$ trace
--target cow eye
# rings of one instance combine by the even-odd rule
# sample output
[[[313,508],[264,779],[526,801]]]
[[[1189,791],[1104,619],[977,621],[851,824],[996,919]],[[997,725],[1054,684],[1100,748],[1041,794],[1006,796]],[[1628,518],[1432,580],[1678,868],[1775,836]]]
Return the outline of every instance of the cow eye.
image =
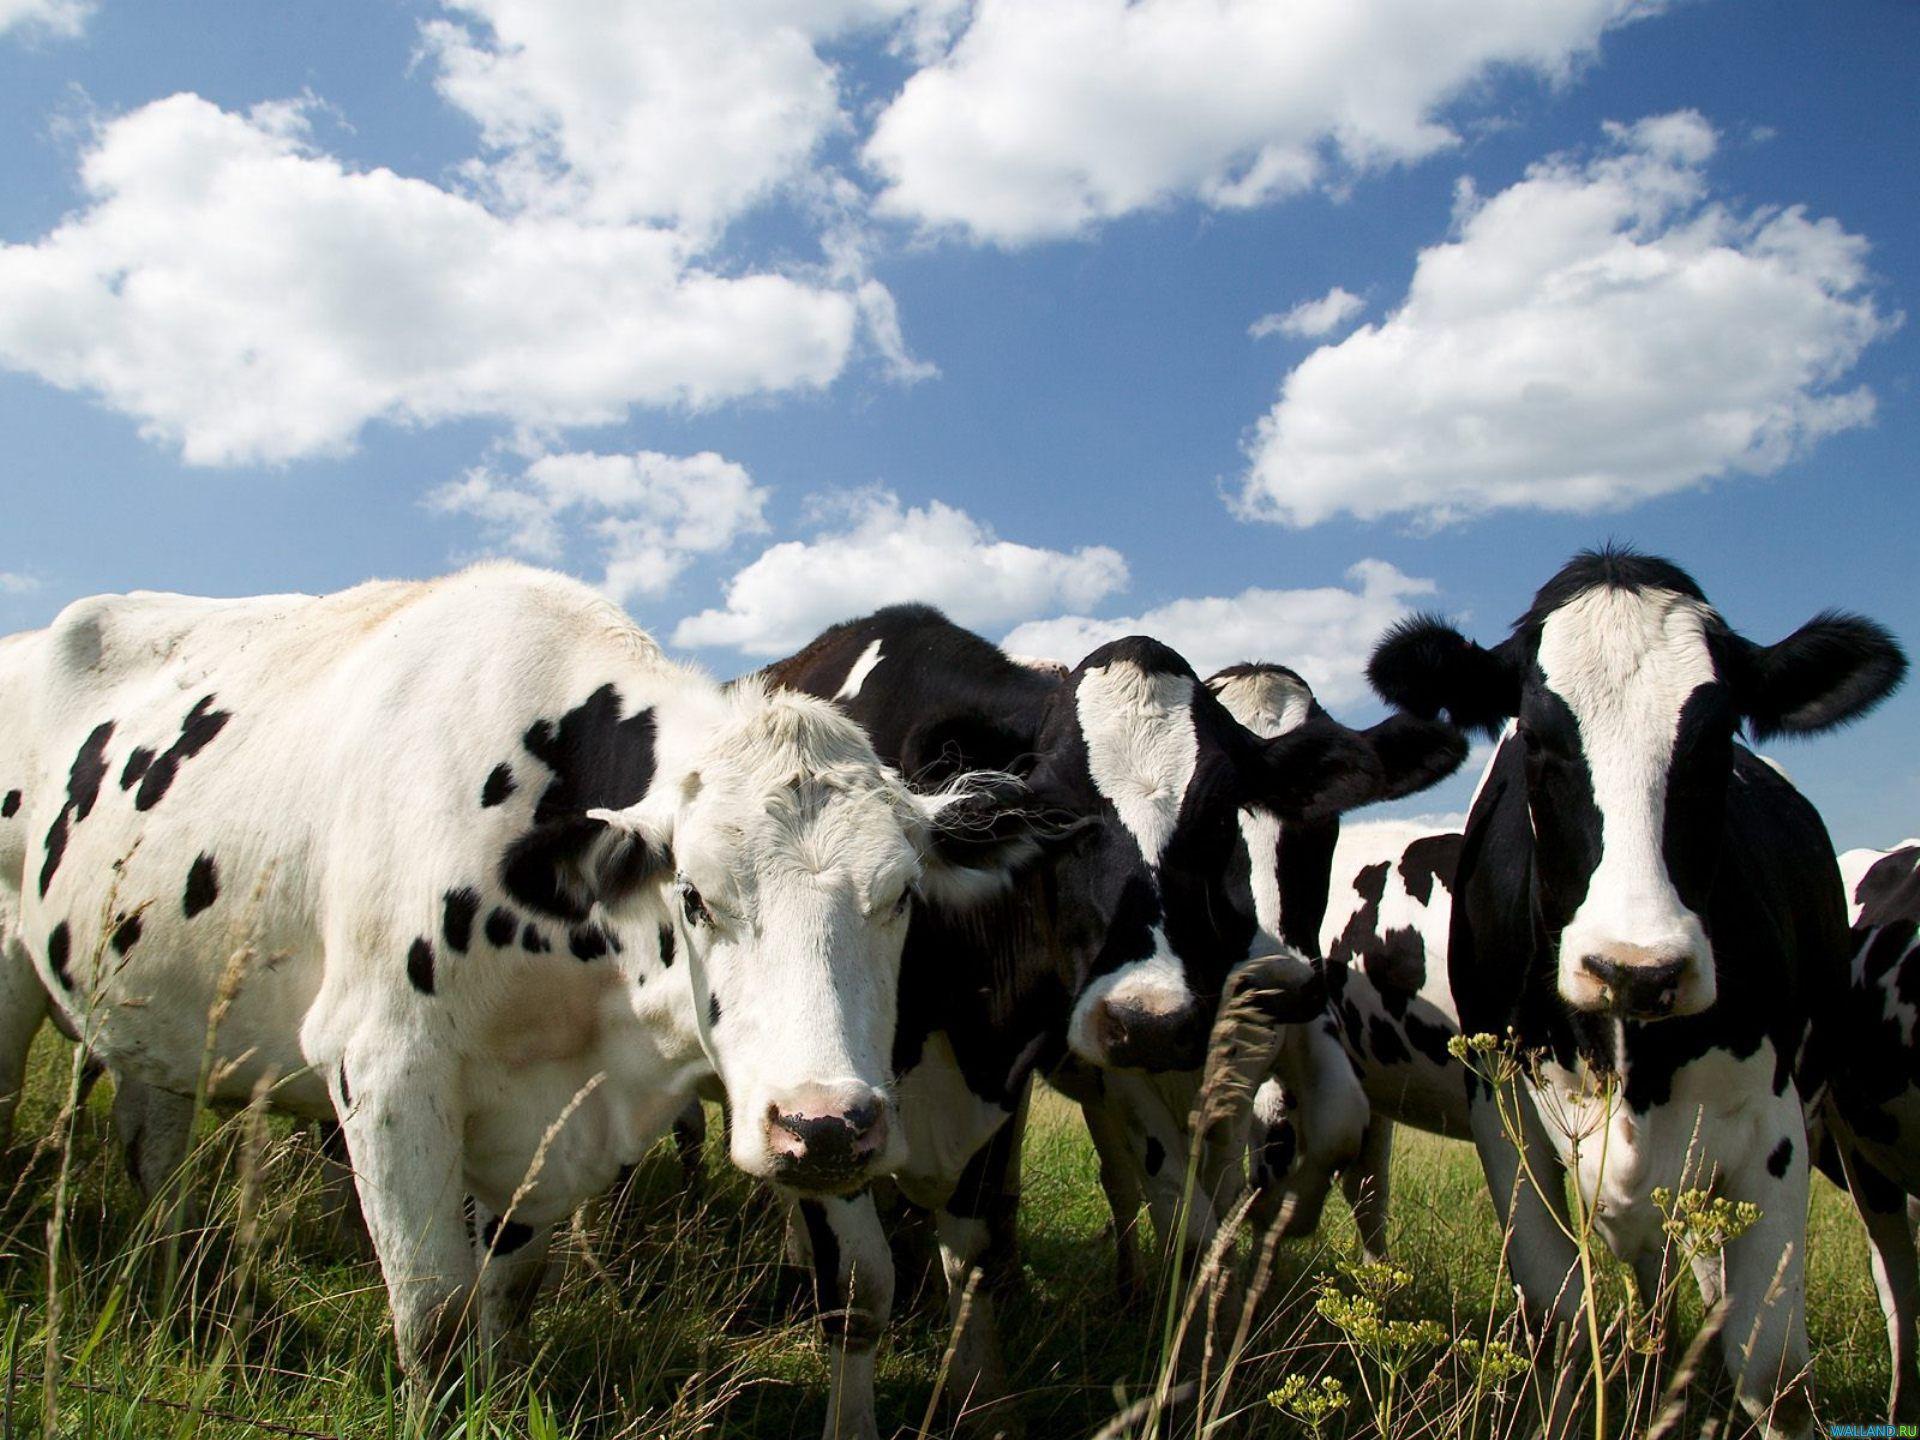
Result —
[[[892,906],[888,916],[892,920],[897,920],[906,914],[910,908],[914,898],[914,886],[908,885],[902,889],[901,894]]]
[[[695,927],[710,926],[713,922],[713,916],[697,890],[691,883],[683,882],[682,893],[683,909],[688,924]]]

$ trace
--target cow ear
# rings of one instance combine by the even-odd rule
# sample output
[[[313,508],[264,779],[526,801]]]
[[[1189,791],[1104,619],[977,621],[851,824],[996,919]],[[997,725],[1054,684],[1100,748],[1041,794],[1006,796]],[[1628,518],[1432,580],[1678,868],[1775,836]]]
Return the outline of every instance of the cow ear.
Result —
[[[1776,644],[1764,647],[1735,637],[1732,676],[1736,696],[1754,737],[1762,742],[1779,735],[1813,734],[1835,727],[1863,716],[1901,684],[1908,665],[1900,646],[1886,629],[1865,617],[1825,611]]]
[[[1420,719],[1406,714],[1396,714],[1360,733],[1380,760],[1384,778],[1380,800],[1396,799],[1423,791],[1455,772],[1464,760],[1468,749],[1465,735],[1454,726],[1435,720]]]
[[[1464,638],[1458,631],[1434,615],[1414,615],[1393,625],[1378,643],[1368,665],[1368,679],[1383,701],[1423,719],[1434,719],[1443,712],[1461,729],[1497,733],[1518,710],[1521,678],[1516,638],[1489,651]]]
[[[674,866],[668,837],[634,812],[596,809],[543,822],[512,845],[503,864],[503,880],[509,892],[529,907],[575,923],[585,920],[594,904],[616,905]]]
[[[1286,820],[1324,820],[1380,797],[1384,784],[1384,769],[1372,746],[1361,735],[1320,712],[1293,729],[1270,739],[1258,740],[1251,789],[1254,803]]]
[[[993,771],[964,775],[938,795],[914,796],[928,819],[921,888],[929,899],[948,908],[964,909],[1005,891],[1015,872],[1043,857],[1080,843],[1097,821],[1044,803],[1020,779]]]

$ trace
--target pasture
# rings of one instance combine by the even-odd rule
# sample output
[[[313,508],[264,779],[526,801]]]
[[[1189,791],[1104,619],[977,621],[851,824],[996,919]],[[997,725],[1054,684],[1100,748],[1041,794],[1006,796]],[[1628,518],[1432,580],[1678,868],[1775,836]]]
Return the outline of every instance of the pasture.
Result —
[[[121,1166],[103,1081],[60,1144],[59,1113],[72,1081],[71,1049],[48,1031],[39,1040],[0,1213],[0,1324],[7,1436],[38,1434],[51,1398],[58,1436],[391,1436],[796,1437],[821,1433],[827,1381],[825,1356],[798,1277],[780,1264],[780,1222],[768,1195],[731,1170],[711,1145],[699,1197],[689,1197],[670,1147],[657,1147],[618,1200],[584,1211],[566,1244],[566,1277],[535,1313],[527,1359],[517,1368],[451,1392],[430,1418],[410,1420],[393,1359],[384,1289],[372,1261],[345,1256],[325,1215],[319,1164],[308,1138],[276,1120],[203,1117],[192,1182],[211,1212],[172,1280]],[[1311,1426],[1263,1399],[1293,1376],[1337,1379],[1350,1400],[1320,1425],[1324,1436],[1422,1435],[1514,1433],[1510,1382],[1475,1399],[1468,1357],[1455,1342],[1495,1333],[1511,1307],[1499,1270],[1500,1238],[1471,1148],[1402,1131],[1394,1165],[1393,1254],[1412,1281],[1387,1302],[1391,1318],[1437,1321],[1447,1338],[1405,1346],[1391,1415],[1381,1415],[1382,1351],[1343,1334],[1315,1310],[1319,1287],[1354,1249],[1352,1226],[1336,1200],[1317,1238],[1281,1248],[1266,1311],[1251,1332],[1221,1434],[1310,1434]],[[1019,1419],[1029,1437],[1092,1436],[1152,1388],[1167,1348],[1161,1307],[1117,1304],[1094,1157],[1076,1110],[1048,1091],[1037,1097],[1025,1162],[1021,1291],[1002,1310]],[[1880,1419],[1887,1380],[1885,1343],[1858,1222],[1844,1196],[1816,1178],[1810,1227],[1809,1312],[1820,1416],[1828,1424]],[[947,1333],[937,1271],[903,1269],[897,1323],[881,1353],[878,1389],[883,1426],[936,1437],[954,1432],[933,1402]],[[1705,1379],[1693,1389],[1685,1435],[1718,1416],[1731,1435],[1743,1429]],[[1601,1314],[1618,1320],[1625,1292],[1616,1271],[1603,1277]],[[1687,1286],[1679,1316],[1684,1336],[1700,1318]],[[1146,1421],[1108,1433],[1145,1437]],[[48,1239],[58,1240],[51,1292]]]

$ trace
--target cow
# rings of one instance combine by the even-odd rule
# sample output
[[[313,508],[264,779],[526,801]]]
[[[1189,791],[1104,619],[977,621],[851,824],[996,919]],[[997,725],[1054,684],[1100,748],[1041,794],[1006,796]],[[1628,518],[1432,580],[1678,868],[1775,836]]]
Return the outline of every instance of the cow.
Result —
[[[1261,1085],[1254,1102],[1255,1129],[1249,1163],[1257,1227],[1277,1226],[1282,1237],[1302,1236],[1314,1230],[1336,1174],[1353,1211],[1364,1256],[1369,1262],[1386,1259],[1392,1135],[1397,1123],[1452,1138],[1470,1139],[1464,1068],[1448,1047],[1459,1032],[1446,961],[1454,875],[1462,836],[1414,822],[1379,821],[1344,827],[1334,853],[1328,910],[1320,938],[1326,994],[1325,1015],[1282,1031],[1272,1078]]]
[[[1070,1057],[1095,1069],[1190,1070],[1198,1067],[1227,972],[1262,943],[1238,823],[1243,810],[1314,822],[1377,797],[1401,754],[1463,744],[1451,727],[1396,716],[1376,733],[1356,733],[1318,713],[1280,737],[1260,737],[1237,723],[1176,652],[1144,636],[1103,644],[1063,676],[1015,659],[927,607],[908,604],[836,626],[767,672],[771,681],[832,699],[868,730],[879,754],[917,785],[939,785],[958,767],[985,767],[1018,773],[1041,803],[1084,817],[1076,836],[1002,901],[961,921],[917,914],[907,940],[894,1059],[908,1159],[896,1178],[908,1200],[933,1211],[955,1321],[967,1307],[949,1368],[949,1388],[963,1410],[998,1396],[1002,1383],[991,1291],[973,1284],[994,1235],[1008,1229],[1007,1173],[1019,1144],[1016,1115],[1031,1079]],[[832,1408],[843,1435],[872,1436],[872,1352],[891,1301],[892,1267],[872,1199],[802,1202],[838,1382]],[[1300,965],[1274,1013],[1299,1017],[1319,1010],[1308,966]],[[850,1267],[858,1293],[842,1284]]]
[[[1079,1102],[1100,1159],[1100,1179],[1113,1213],[1117,1286],[1124,1298],[1136,1290],[1140,1273],[1132,1226],[1144,1197],[1163,1248],[1177,1240],[1185,1253],[1181,1271],[1188,1274],[1239,1195],[1249,1169],[1242,1138],[1222,1130],[1207,1136],[1202,1156],[1190,1167],[1190,1114],[1202,1079],[1197,1072],[1100,1072],[1084,1066],[1056,1070],[1050,1079]],[[1347,986],[1344,969],[1323,966],[1327,986],[1340,985],[1344,1006],[1280,1028],[1276,1079],[1261,1086],[1253,1107],[1257,1140],[1250,1159],[1257,1198],[1253,1213],[1257,1226],[1274,1224],[1283,1196],[1275,1167],[1292,1174],[1299,1193],[1314,1194],[1314,1182],[1299,1166],[1317,1166],[1324,1179],[1357,1159],[1366,1129],[1366,1097],[1340,1045],[1338,1017],[1355,1013],[1367,980]],[[1238,848],[1233,867],[1248,872],[1258,927],[1255,950],[1285,947],[1314,958],[1341,936],[1342,915],[1328,916],[1329,896],[1343,894],[1352,878],[1340,869],[1357,852],[1339,816],[1284,820],[1269,810],[1246,806],[1237,814]],[[1263,662],[1229,666],[1205,681],[1231,715],[1256,734],[1272,738],[1328,716],[1303,678],[1286,666]],[[1386,777],[1376,798],[1386,801],[1419,792],[1451,773],[1465,756],[1461,737],[1446,732],[1377,746]],[[1289,1234],[1312,1228],[1312,1218],[1296,1206],[1288,1208]],[[1394,1027],[1405,1018],[1405,1004],[1372,1006]],[[1367,734],[1386,737],[1398,728],[1390,723]]]
[[[1809,1158],[1806,1109],[1819,1104],[1824,1065],[1815,1037],[1845,983],[1846,921],[1839,875],[1821,818],[1787,780],[1735,738],[1820,733],[1865,714],[1902,681],[1907,661],[1888,632],[1865,618],[1825,612],[1773,646],[1753,643],[1731,630],[1691,577],[1670,562],[1614,547],[1579,553],[1541,589],[1506,639],[1488,650],[1434,616],[1413,617],[1392,629],[1371,656],[1368,678],[1387,703],[1501,737],[1466,824],[1456,875],[1448,957],[1455,1004],[1467,1035],[1511,1036],[1522,1060],[1511,1086],[1510,1136],[1492,1075],[1471,1074],[1470,1125],[1495,1205],[1514,1233],[1507,1251],[1527,1322],[1541,1338],[1574,1321],[1585,1301],[1561,1176],[1570,1169],[1603,1240],[1635,1269],[1643,1296],[1654,1295],[1666,1239],[1654,1189],[1702,1189],[1759,1207],[1758,1223],[1692,1268],[1708,1309],[1725,1302],[1721,1349],[1742,1407],[1768,1435],[1807,1435],[1813,1422],[1805,1383],[1804,1250]],[[1579,1403],[1579,1366],[1563,1372],[1557,1407]]]
[[[1018,780],[955,770],[935,793],[911,791],[834,706],[755,683],[723,689],[667,656],[616,607],[578,581],[493,563],[430,582],[373,582],[333,595],[210,600],[149,593],[82,599],[0,652],[0,891],[6,910],[0,1091],[17,1094],[28,1040],[47,1006],[142,1100],[153,1175],[177,1162],[197,1093],[217,1103],[263,1094],[286,1113],[341,1123],[408,1374],[443,1374],[475,1333],[487,1343],[508,1334],[536,1291],[552,1224],[663,1134],[695,1083],[714,1075],[731,1104],[730,1158],[741,1170],[807,1195],[845,1194],[903,1159],[906,1141],[889,1085],[901,946],[916,908],[982,904],[1037,847],[1035,808]]]
[[[1920,955],[1920,840],[1910,839],[1888,851],[1852,850],[1839,857],[1852,923],[1853,957],[1846,1003],[1839,1031],[1847,1063],[1835,1067],[1831,1082],[1831,1140],[1817,1155],[1823,1171],[1850,1189],[1866,1224],[1874,1278],[1887,1323],[1891,1358],[1890,1419],[1907,1424],[1920,1420],[1920,1372],[1916,1365],[1916,1325],[1920,1320],[1920,1265],[1916,1261],[1913,1224],[1920,1194]]]

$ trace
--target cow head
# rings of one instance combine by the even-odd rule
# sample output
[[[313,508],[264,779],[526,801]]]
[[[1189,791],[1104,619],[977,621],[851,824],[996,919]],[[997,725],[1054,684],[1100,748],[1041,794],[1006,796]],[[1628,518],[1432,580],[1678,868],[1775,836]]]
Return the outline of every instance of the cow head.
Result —
[[[916,795],[877,759],[863,730],[826,702],[751,683],[733,686],[723,715],[685,765],[630,812],[596,812],[608,825],[599,864],[631,877],[650,869],[666,890],[676,950],[686,957],[698,1031],[729,1098],[731,1160],[744,1171],[810,1194],[845,1193],[905,1158],[888,1088],[902,944],[915,903],[964,906],[998,891],[1047,827],[1025,786],[1007,776],[966,774],[935,795]]]
[[[1070,673],[1048,709],[1030,782],[1038,795],[1065,811],[1095,817],[1084,837],[1055,862],[1056,930],[1077,967],[1068,1041],[1075,1053],[1095,1064],[1161,1070],[1197,1067],[1226,973],[1247,957],[1259,930],[1245,864],[1234,864],[1241,847],[1237,816],[1250,805],[1292,820],[1320,820],[1379,796],[1384,776],[1374,750],[1322,715],[1275,737],[1259,737],[1234,719],[1177,654],[1153,640],[1130,636],[1097,649]],[[1300,1019],[1319,1003],[1302,995]]]
[[[1349,730],[1328,716],[1303,678],[1288,667],[1268,662],[1230,665],[1205,681],[1231,715],[1257,736],[1271,739],[1312,723],[1340,729],[1371,750],[1380,766],[1381,781],[1373,800],[1397,799],[1424,790],[1454,772],[1465,758],[1466,738],[1454,728],[1394,715],[1365,730]],[[1334,848],[1340,833],[1339,815],[1285,823],[1272,811],[1250,807],[1240,811],[1239,826],[1247,852],[1253,896],[1263,945],[1270,939],[1318,957]]]
[[[1686,573],[1662,560],[1611,548],[1577,555],[1539,594],[1506,641],[1485,650],[1431,616],[1405,621],[1382,639],[1368,673],[1382,697],[1418,716],[1446,712],[1460,725],[1494,732],[1513,721],[1502,747],[1520,747],[1533,834],[1533,882],[1538,913],[1555,946],[1558,992],[1571,1007],[1644,1020],[1697,1013],[1713,1005],[1717,992],[1713,952],[1703,917],[1719,861],[1735,736],[1743,724],[1754,738],[1817,733],[1862,716],[1900,683],[1907,662],[1886,630],[1862,618],[1826,612],[1771,647],[1755,644],[1732,632]]]

